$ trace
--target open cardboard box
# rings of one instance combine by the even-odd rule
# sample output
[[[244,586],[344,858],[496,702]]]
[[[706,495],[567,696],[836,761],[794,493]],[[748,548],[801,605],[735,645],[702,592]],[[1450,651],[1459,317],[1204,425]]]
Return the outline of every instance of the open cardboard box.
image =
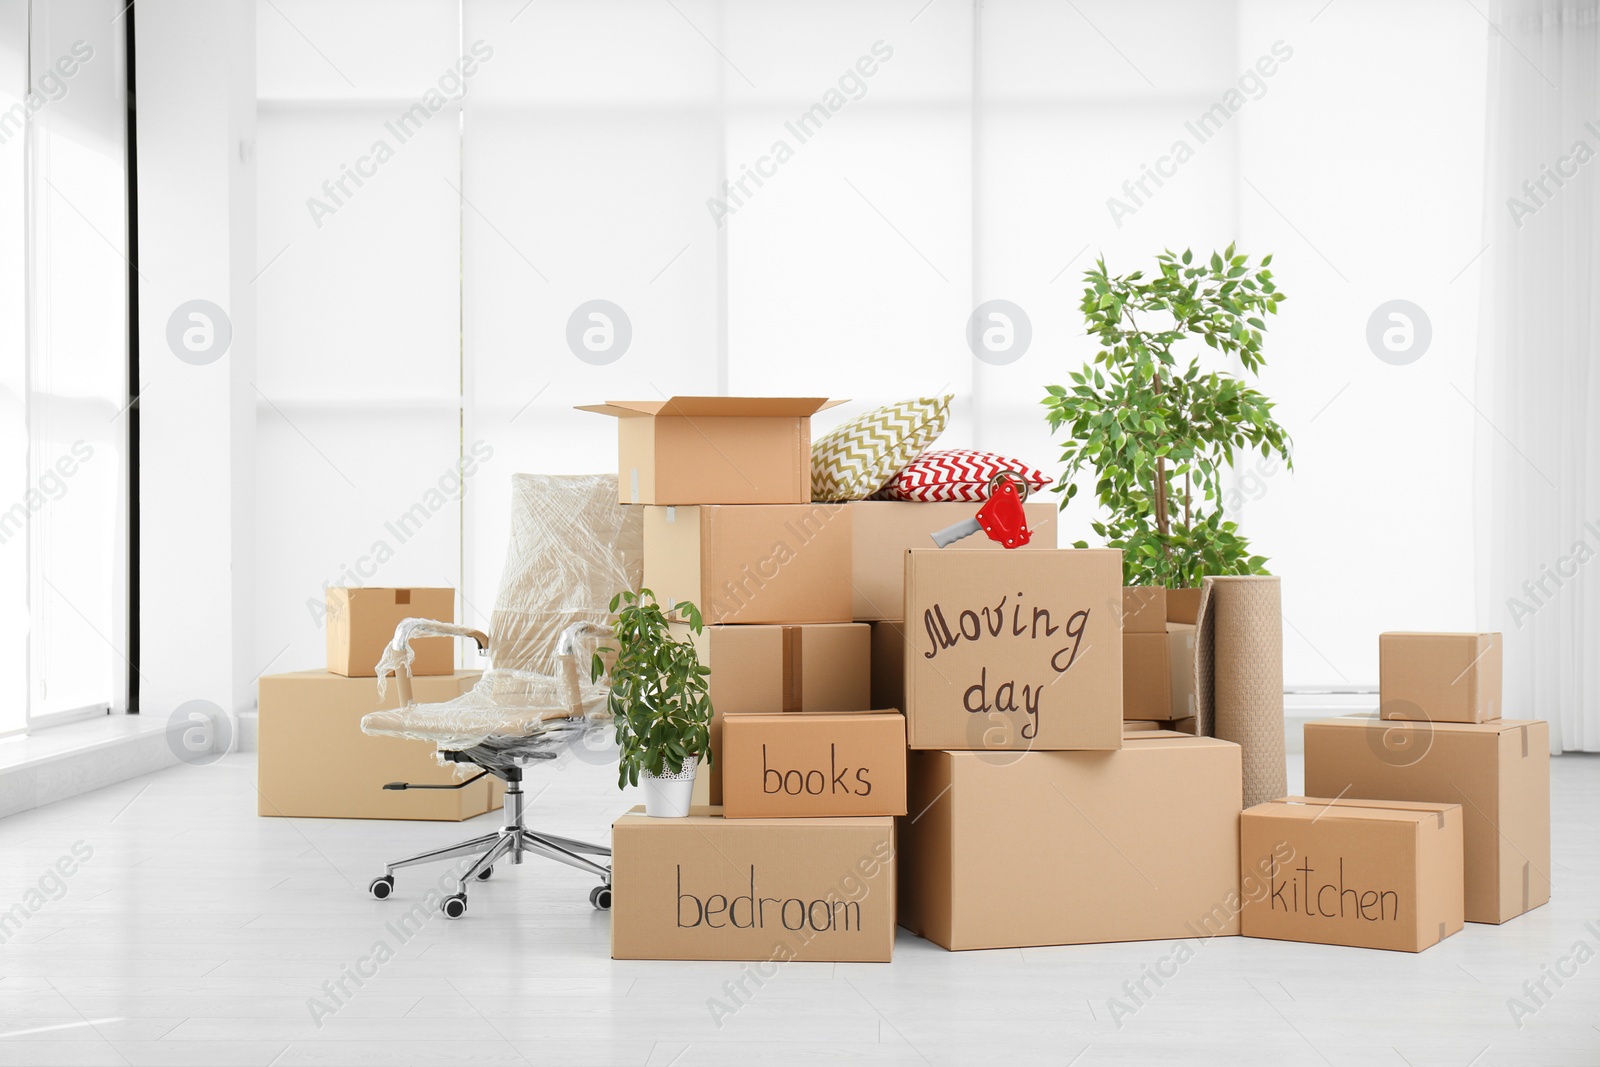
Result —
[[[619,502],[625,504],[714,504],[803,503],[811,501],[811,415],[845,401],[814,398],[676,396],[659,400],[609,402],[577,408],[615,417],[618,421]]]

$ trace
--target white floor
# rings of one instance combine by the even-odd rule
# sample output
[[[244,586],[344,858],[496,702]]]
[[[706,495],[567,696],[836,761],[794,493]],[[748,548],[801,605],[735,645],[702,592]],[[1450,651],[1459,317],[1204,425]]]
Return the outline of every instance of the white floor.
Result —
[[[1147,943],[951,954],[902,932],[893,965],[789,965],[719,1027],[707,1007],[742,970],[740,964],[611,962],[607,918],[587,905],[588,877],[544,862],[504,869],[473,891],[466,919],[433,919],[406,941],[387,926],[443,867],[402,873],[396,899],[379,904],[365,890],[384,859],[492,830],[496,815],[457,825],[257,818],[252,755],[233,755],[209,767],[181,766],[0,820],[0,910],[20,901],[31,916],[0,948],[0,1064],[744,1064],[758,1062],[961,1064],[1195,1063],[1383,1067],[1600,1064],[1600,960],[1586,959],[1600,950],[1600,757],[1568,757],[1554,761],[1554,902],[1503,927],[1474,926],[1420,956],[1231,938],[1213,939],[1131,1017],[1113,1018],[1108,1002],[1173,946]],[[610,818],[630,803],[614,791],[614,769],[569,762],[549,775],[533,821],[554,831],[602,839]],[[1583,941],[1590,949],[1577,973],[1538,1006],[1523,991]],[[380,942],[394,953],[337,1007],[322,989],[373,956]],[[64,878],[48,873],[75,849],[89,857]],[[1507,1005],[1514,996],[1538,1010],[1518,1028]],[[1051,887],[1017,885],[1019,898]],[[313,1019],[315,999],[334,1013]]]

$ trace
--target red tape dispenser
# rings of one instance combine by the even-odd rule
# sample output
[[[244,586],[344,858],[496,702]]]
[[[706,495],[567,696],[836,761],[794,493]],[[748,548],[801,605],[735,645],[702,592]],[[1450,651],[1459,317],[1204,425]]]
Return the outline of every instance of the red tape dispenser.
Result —
[[[1023,505],[1030,489],[1025,479],[1015,471],[1005,470],[996,474],[989,482],[989,497],[974,517],[932,533],[932,540],[941,549],[959,540],[981,532],[1006,549],[1013,549],[1028,544],[1031,538]]]

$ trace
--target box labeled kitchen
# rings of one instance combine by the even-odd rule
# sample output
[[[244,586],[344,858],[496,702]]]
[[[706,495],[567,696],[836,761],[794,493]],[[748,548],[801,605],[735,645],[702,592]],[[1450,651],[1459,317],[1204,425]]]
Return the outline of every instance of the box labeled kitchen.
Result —
[[[502,782],[492,776],[459,789],[385,791],[383,785],[396,781],[448,786],[458,782],[453,766],[439,766],[432,743],[362,733],[360,719],[371,712],[398,707],[397,686],[389,685],[387,698],[382,700],[372,679],[348,678],[320,670],[264,676],[258,681],[258,814],[264,816],[440,820],[459,821],[501,807]],[[452,675],[415,677],[412,684],[415,701],[440,704],[460,696],[477,682],[480,672],[459,672]]]
[[[1415,952],[1424,950],[1463,928],[1462,807],[1456,804],[1291,797],[1248,808],[1241,817],[1241,860],[1243,876],[1264,870],[1269,892],[1244,900],[1241,931],[1244,936]]]
[[[578,408],[617,418],[620,504],[740,504],[805,503],[811,499],[811,415],[840,402],[817,398],[773,398],[680,396],[649,401],[612,401]]]
[[[1548,902],[1551,891],[1549,726],[1545,721],[1500,719],[1480,724],[1384,721],[1371,716],[1353,716],[1308,722],[1304,727],[1306,792],[1322,796],[1461,804],[1463,811],[1465,920],[1478,923],[1501,923]]]
[[[1239,820],[1242,799],[1240,747],[1227,741],[1132,729],[1116,752],[912,752],[908,807],[918,817],[901,820],[901,923],[947,949],[976,949],[1237,935],[1240,905]]]
[[[1379,634],[1380,716],[1385,719],[1405,719],[1477,723],[1501,718],[1502,685],[1502,641],[1500,633],[1426,633],[1392,632]]]
[[[455,591],[449,588],[330,587],[326,592],[326,642],[328,671],[347,677],[375,678],[377,664],[400,622],[407,618],[420,618],[443,622],[454,622]],[[446,637],[417,638],[410,644],[415,655],[411,669],[413,676],[452,674],[454,660],[453,639]]]
[[[1029,749],[1041,750],[1116,749],[1122,744],[1121,552],[1111,549],[986,553],[962,555],[939,550],[912,550],[906,554],[905,698],[910,748],[962,750]]]
[[[894,818],[882,817],[807,819],[723,819],[718,808],[701,808],[682,819],[651,819],[637,809],[614,821],[612,866],[615,903],[611,916],[613,959],[635,959],[848,962],[890,962],[896,927],[896,867]]]
[[[721,794],[725,818],[906,815],[906,750],[904,717],[896,711],[786,715],[730,715],[723,723],[719,757],[723,766]]]
[[[906,618],[904,602],[904,553],[909,549],[933,549],[932,533],[976,516],[981,503],[880,501],[870,500],[850,502],[852,539],[852,617],[858,621],[901,620]],[[993,553],[1055,549],[1057,508],[1051,502],[1024,503],[1024,510],[1031,535],[1028,545],[1007,550],[981,532],[954,542],[941,551]]]
[[[850,511],[843,505],[831,504],[646,507],[644,519],[644,583],[664,605],[688,599],[698,607],[706,624],[785,624],[850,622]]]

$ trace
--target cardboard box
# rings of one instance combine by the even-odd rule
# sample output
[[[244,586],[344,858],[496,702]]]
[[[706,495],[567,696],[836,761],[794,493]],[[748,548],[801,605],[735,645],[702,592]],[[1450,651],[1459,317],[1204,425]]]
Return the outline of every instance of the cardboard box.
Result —
[[[1259,876],[1265,879],[1264,892],[1245,893],[1241,930],[1244,936],[1327,944],[1418,952],[1463,929],[1462,814],[1460,805],[1387,801],[1291,797],[1254,806],[1241,815],[1241,885]]]
[[[1196,626],[1202,589],[1198,588],[1167,589],[1166,597],[1168,622]]]
[[[644,519],[644,584],[663,605],[689,599],[700,609],[705,623],[833,623],[850,621],[850,511],[839,504],[646,507]]]
[[[1306,791],[1315,795],[1460,804],[1463,808],[1466,922],[1501,923],[1550,900],[1549,734],[1546,721],[1500,719],[1485,724],[1384,722],[1367,715],[1312,721],[1304,726]]]
[[[871,622],[871,707],[905,709],[905,622],[896,620]]]
[[[1167,729],[1167,724],[1157,721],[1125,720],[1123,724],[1123,732],[1125,738],[1131,733],[1157,731]]]
[[[1163,587],[1141,586],[1123,587],[1122,600],[1122,626],[1124,634],[1133,633],[1165,633],[1167,628],[1167,590]]]
[[[1416,633],[1390,632],[1379,634],[1380,714],[1383,719],[1423,719],[1470,723],[1484,722],[1501,718],[1502,676],[1502,641],[1500,633]]]
[[[455,591],[448,588],[398,588],[354,587],[326,589],[326,642],[328,671],[342,676],[376,678],[375,668],[400,622],[407,618],[421,618],[444,622],[454,622]],[[412,666],[412,676],[449,675],[454,670],[455,656],[451,637],[416,638],[411,644],[415,656]]]
[[[1170,699],[1171,715],[1174,720],[1194,717],[1197,713],[1196,690],[1196,625],[1168,622]]]
[[[811,414],[842,402],[816,398],[769,398],[682,396],[650,401],[613,401],[578,408],[618,418],[619,502],[625,504],[797,504],[811,501]]]
[[[722,802],[726,818],[767,818],[906,815],[906,753],[904,716],[896,712],[754,715],[729,715],[722,729]]]
[[[1165,721],[1193,717],[1196,709],[1195,692],[1195,626],[1163,622],[1164,630],[1160,632],[1123,632],[1123,705],[1125,718]]]
[[[906,629],[906,709],[912,749],[1036,749],[1040,750],[1115,749],[1122,743],[1122,641],[1119,618],[1122,564],[1120,551],[1103,549],[957,554],[935,549],[908,551],[905,562],[908,611],[912,613]]]
[[[1243,803],[1239,746],[1215,739],[1184,737],[1166,731],[1130,732],[1119,752],[913,752],[910,758],[909,816],[900,822],[902,866],[900,908],[902,925],[950,950],[1202,937],[1239,932],[1239,814]]]
[[[258,684],[258,815],[269,816],[460,821],[500,807],[503,784],[492,776],[458,790],[384,791],[383,784],[396,781],[448,785],[458,781],[453,767],[442,767],[435,761],[435,746],[429,742],[365,735],[360,728],[360,718],[372,711],[398,707],[397,687],[389,685],[387,699],[380,702],[373,679],[346,678],[320,670],[260,677]],[[481,672],[459,672],[452,675],[416,677],[413,681],[414,698],[420,702],[446,702],[471,689]]]
[[[1191,735],[1197,734],[1197,717],[1190,716],[1164,724],[1166,729]]]
[[[711,668],[710,693],[714,708],[720,713],[761,713],[859,711],[871,706],[871,632],[866,624],[848,623],[725,625],[707,626],[696,636],[685,623],[675,623],[672,628],[679,639],[687,639],[695,646],[702,664]]]
[[[859,621],[904,620],[904,552],[909,549],[933,549],[932,533],[975,516],[981,504],[966,502],[938,502],[868,501],[849,502],[853,548],[851,570],[853,618]],[[1011,551],[1055,550],[1057,508],[1050,502],[1025,503],[1024,508],[1031,535],[1029,544],[1009,551],[981,533],[959,540],[941,551],[1001,553]]]
[[[616,902],[611,917],[613,959],[890,962],[894,943],[896,862],[892,817],[808,819],[724,819],[717,808],[695,809],[687,819],[651,819],[636,809],[614,821],[612,868]]]
[[[695,636],[684,623],[673,624],[674,632],[695,644],[701,663],[711,668],[710,691],[714,714],[711,725],[712,763],[698,778],[706,782],[705,802],[721,805],[721,734],[724,715],[763,713],[861,711],[872,707],[870,684],[870,630],[864,623],[708,626]]]
[[[1139,632],[1122,634],[1123,651],[1122,678],[1124,719],[1165,721],[1172,718],[1172,673],[1170,659],[1170,640],[1165,630],[1158,633]]]

